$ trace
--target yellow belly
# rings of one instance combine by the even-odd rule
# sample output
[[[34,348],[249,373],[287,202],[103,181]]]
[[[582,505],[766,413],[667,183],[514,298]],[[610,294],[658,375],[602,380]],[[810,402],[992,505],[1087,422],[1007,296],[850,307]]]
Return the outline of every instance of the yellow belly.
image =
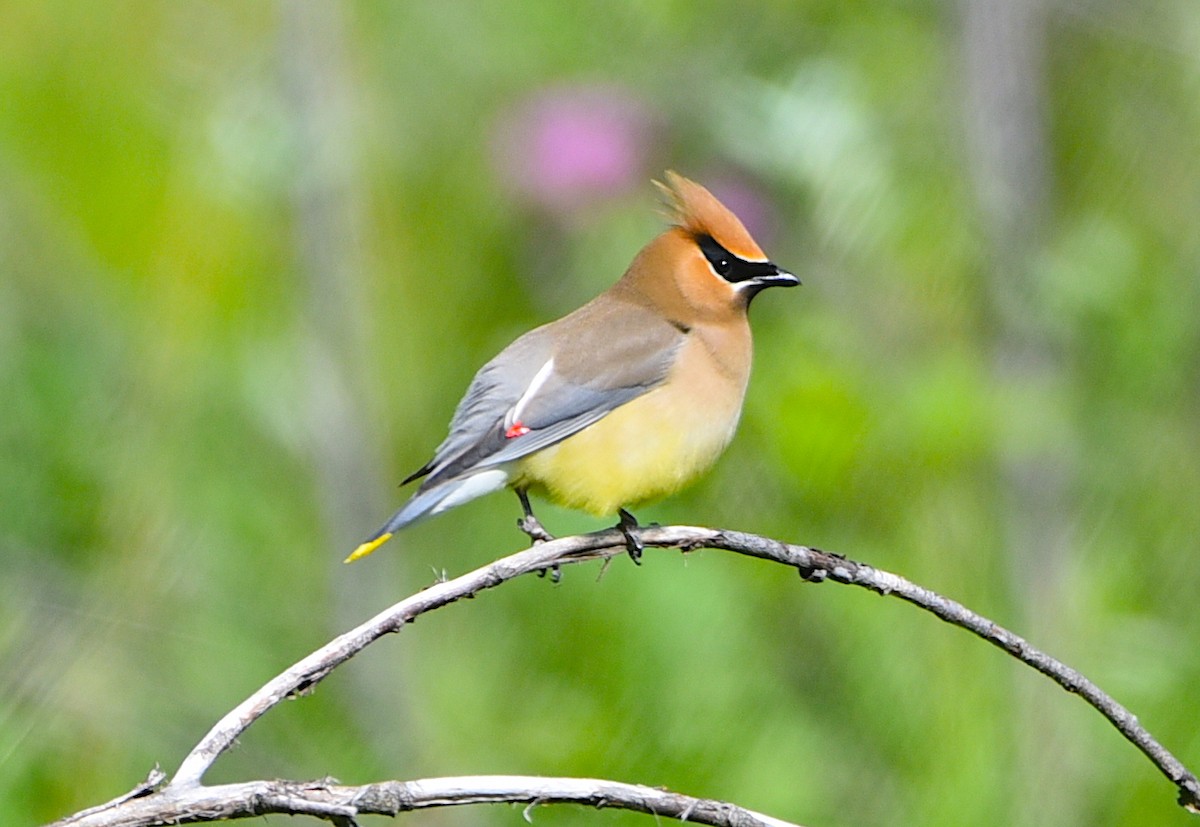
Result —
[[[621,407],[589,427],[559,443],[520,460],[514,483],[542,491],[554,502],[601,516],[673,493],[711,467],[733,436],[741,410],[741,393],[727,395],[725,405],[717,406],[703,394],[680,394],[677,390],[661,387]]]

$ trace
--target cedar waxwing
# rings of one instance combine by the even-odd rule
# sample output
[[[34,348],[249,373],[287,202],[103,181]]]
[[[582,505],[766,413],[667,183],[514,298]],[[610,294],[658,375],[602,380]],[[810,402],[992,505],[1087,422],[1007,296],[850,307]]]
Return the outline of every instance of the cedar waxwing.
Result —
[[[574,312],[519,337],[478,371],[454,414],[448,435],[429,461],[403,482],[426,477],[414,495],[382,528],[347,557],[347,563],[371,553],[403,527],[507,486],[516,490],[526,516],[518,524],[532,537],[548,537],[532,515],[526,491],[534,490],[561,504],[599,515],[619,514],[631,556],[636,562],[641,547],[628,529],[638,524],[625,508],[670,494],[709,468],[731,440],[739,419],[750,370],[752,345],[746,310],[754,296],[766,287],[798,285],[799,279],[770,262],[737,217],[701,186],[668,170],[665,185],[658,183],[675,223],[643,248],[618,283]]]

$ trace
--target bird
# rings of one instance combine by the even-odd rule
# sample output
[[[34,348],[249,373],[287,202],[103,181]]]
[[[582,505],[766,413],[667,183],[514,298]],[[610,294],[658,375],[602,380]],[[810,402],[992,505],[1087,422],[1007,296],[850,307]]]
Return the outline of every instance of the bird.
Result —
[[[551,538],[533,514],[528,495],[532,490],[557,503],[598,516],[617,515],[630,557],[637,563],[643,547],[631,530],[639,524],[627,509],[670,495],[708,470],[731,441],[740,417],[751,368],[752,344],[747,312],[753,297],[768,287],[799,285],[799,278],[770,261],[738,218],[704,187],[670,170],[657,185],[671,224],[639,251],[623,276],[607,290],[569,314],[521,335],[477,372],[454,412],[447,436],[426,463],[403,481],[402,485],[424,478],[418,489],[385,524],[345,559],[348,563],[369,555],[404,527],[506,487],[516,490],[524,514],[517,524],[534,540]]]

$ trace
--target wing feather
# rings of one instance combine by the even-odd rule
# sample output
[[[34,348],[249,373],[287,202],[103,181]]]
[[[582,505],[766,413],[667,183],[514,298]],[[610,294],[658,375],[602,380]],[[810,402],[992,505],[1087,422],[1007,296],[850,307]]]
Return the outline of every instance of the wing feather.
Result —
[[[428,472],[422,491],[479,469],[505,464],[566,439],[663,382],[685,337],[676,326],[641,304],[606,295],[565,317],[521,336],[479,370],[456,409],[448,435],[422,470]],[[514,423],[514,413],[528,432],[510,439],[505,434]]]

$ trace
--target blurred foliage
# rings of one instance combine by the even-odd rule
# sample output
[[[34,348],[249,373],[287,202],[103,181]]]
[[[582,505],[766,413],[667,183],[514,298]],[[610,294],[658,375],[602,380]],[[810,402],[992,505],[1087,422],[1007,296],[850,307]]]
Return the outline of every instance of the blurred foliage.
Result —
[[[1195,566],[1200,504],[1200,11],[1192,0],[1052,2],[1046,14],[1044,111],[1052,203],[1025,272],[1034,308],[1015,328],[992,304],[988,219],[979,209],[966,130],[960,5],[938,2],[599,3],[53,3],[7,3],[0,28],[0,736],[0,821],[45,821],[118,795],[160,761],[168,771],[227,708],[325,639],[433,580],[519,548],[516,499],[497,494],[407,532],[366,562],[343,568],[339,560],[402,500],[392,484],[428,458],[473,370],[521,331],[565,312],[608,285],[659,225],[649,179],[668,166],[746,199],[766,249],[806,284],[755,303],[756,368],[739,437],[713,473],[686,493],[641,511],[642,519],[735,527],[832,549],[898,571],[986,613],[1072,664],[1117,696],[1192,769],[1200,765],[1200,567]],[[1182,825],[1171,786],[1094,712],[991,648],[898,602],[800,581],[785,569],[710,553],[648,554],[643,567],[568,568],[559,587],[531,577],[425,618],[338,671],[314,695],[275,710],[215,765],[210,780],[334,775],[347,782],[489,772],[598,775],[725,799],[806,824]],[[548,201],[512,156],[545,106],[594,94],[616,99],[632,150],[620,181]],[[1014,483],[1003,467],[1063,469],[1050,525],[1024,526],[1040,542],[1013,555]],[[1049,368],[1028,382],[996,371],[997,341],[1028,329]],[[479,809],[408,816],[418,823],[519,824],[520,809]],[[536,823],[647,823],[640,816],[545,807]],[[542,519],[558,533],[596,529],[598,522],[543,505]]]

